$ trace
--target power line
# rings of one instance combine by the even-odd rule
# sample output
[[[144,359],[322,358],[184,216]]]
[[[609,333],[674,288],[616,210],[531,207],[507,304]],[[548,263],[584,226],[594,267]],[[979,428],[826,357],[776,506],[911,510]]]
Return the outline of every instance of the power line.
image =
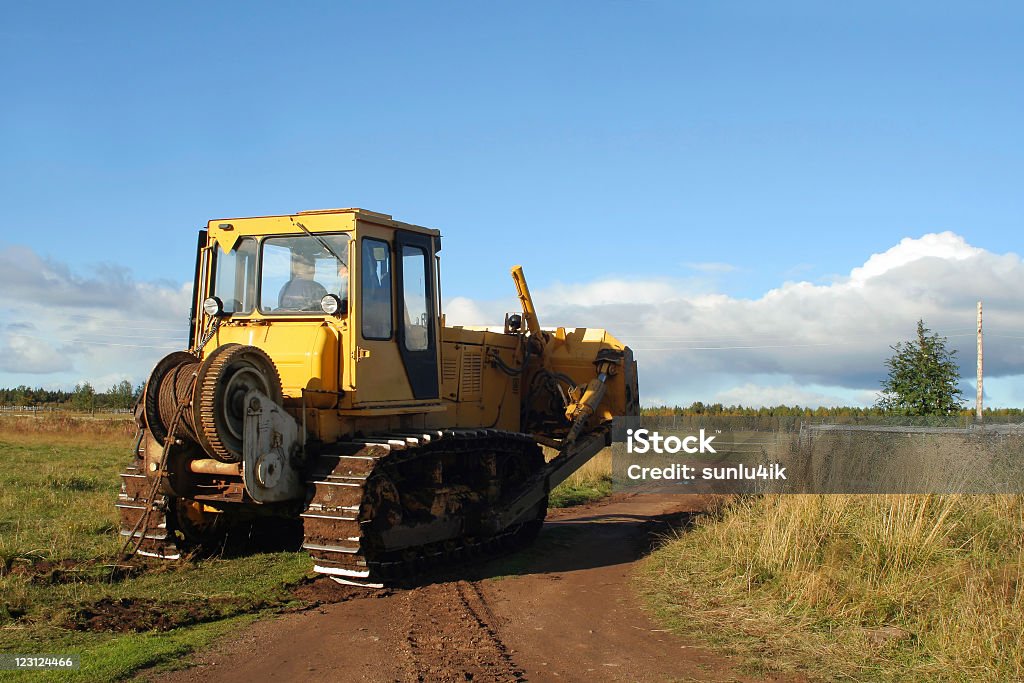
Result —
[[[680,340],[679,341],[705,342],[712,341],[730,339],[744,339],[749,338],[753,339],[764,338],[785,338],[790,335],[775,334],[771,335],[764,335],[753,333],[730,335],[722,335],[711,338],[700,339]],[[677,339],[676,335],[621,335],[628,336],[632,339]],[[968,332],[973,332],[975,328],[954,328],[944,332],[939,332],[940,336],[949,336],[955,333]],[[864,333],[854,335],[844,334],[845,337],[857,336],[864,337],[873,337],[878,335],[873,333],[871,334]]]
[[[689,351],[712,350],[731,350],[766,349],[789,348],[824,347],[841,345],[845,342],[831,342],[829,343],[797,344],[765,345],[731,346],[680,347],[662,348],[644,348],[640,347],[636,348],[631,347],[633,351],[656,352],[672,352]]]
[[[89,336],[110,337],[115,337],[129,339],[143,339],[173,341],[182,340],[187,336],[184,332],[176,333],[172,335],[155,336],[151,335],[134,335],[115,332],[104,333],[106,332],[81,331]]]
[[[767,349],[798,348],[843,346],[852,344],[852,341],[837,341],[833,342],[812,343],[752,345],[689,347],[685,346],[662,348],[631,347],[633,351],[656,352],[673,352],[715,350],[744,350]],[[942,335],[949,337],[961,337],[974,336],[970,334],[963,334],[959,335]]]
[[[187,327],[187,317],[181,325],[150,327],[151,321],[135,321],[119,319],[104,319],[98,318],[90,320],[76,320],[72,318],[72,323],[76,325],[90,325],[100,326],[106,329],[119,329],[145,331],[162,331],[171,332],[178,331]],[[37,320],[16,320],[8,323],[8,326],[14,325],[33,326],[37,323]]]
[[[664,341],[672,343],[712,343],[721,341],[724,342],[730,340],[761,340],[784,339],[791,339],[794,335],[757,335],[728,337],[730,336],[701,339],[678,339],[668,336],[655,336],[649,337],[639,336],[619,335],[624,340],[628,342],[634,340],[648,341],[651,340]],[[844,334],[844,338],[848,339],[861,338],[878,338],[877,334],[848,335]],[[964,333],[962,334],[945,334],[939,335],[946,337],[958,337],[973,336],[973,334]],[[838,344],[843,344],[851,342],[832,342]]]
[[[151,345],[123,344],[109,342],[93,341],[77,339],[67,339],[35,336],[18,333],[7,333],[13,337],[20,337],[49,342],[58,342],[68,344],[80,344],[129,348],[152,349],[167,349],[182,348],[181,344]]]

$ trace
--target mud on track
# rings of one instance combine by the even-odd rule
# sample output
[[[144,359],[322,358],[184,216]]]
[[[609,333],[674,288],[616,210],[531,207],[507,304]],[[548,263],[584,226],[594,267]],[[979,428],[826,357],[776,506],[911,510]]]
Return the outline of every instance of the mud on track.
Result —
[[[142,672],[140,678],[177,682],[219,681],[250,683],[255,680],[301,681],[467,681],[497,683],[525,681],[750,681],[766,679],[737,674],[734,661],[666,632],[643,611],[629,581],[637,560],[650,548],[655,535],[685,524],[693,514],[705,508],[709,500],[696,496],[666,495],[615,496],[595,504],[553,511],[534,547],[481,566],[467,568],[464,574],[413,588],[378,591],[345,588],[321,578],[302,588],[319,607],[258,622],[213,648],[194,656],[195,667],[171,673]]]

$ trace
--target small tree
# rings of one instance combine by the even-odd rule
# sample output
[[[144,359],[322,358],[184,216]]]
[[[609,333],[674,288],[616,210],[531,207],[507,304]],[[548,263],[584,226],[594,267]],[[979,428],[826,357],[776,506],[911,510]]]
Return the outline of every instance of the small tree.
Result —
[[[884,411],[913,416],[934,415],[946,415],[959,411],[962,407],[961,399],[962,391],[958,388],[959,370],[955,360],[956,350],[946,350],[946,337],[932,334],[920,319],[917,325],[917,339],[909,342],[902,342],[890,347],[895,353],[886,363],[889,373],[887,379],[882,382],[882,392],[874,405]]]
[[[110,408],[117,409],[127,409],[132,406],[134,398],[134,389],[130,381],[124,380],[119,383],[111,387],[107,394],[108,403]]]
[[[89,382],[76,385],[74,393],[72,397],[72,404],[77,410],[93,412],[96,407],[96,403],[97,399],[95,390]]]

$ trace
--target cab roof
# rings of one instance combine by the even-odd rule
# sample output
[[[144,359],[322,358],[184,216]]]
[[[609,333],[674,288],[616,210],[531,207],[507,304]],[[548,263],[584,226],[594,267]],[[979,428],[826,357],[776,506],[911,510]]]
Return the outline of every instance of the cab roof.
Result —
[[[210,238],[226,251],[230,250],[241,236],[258,236],[280,234],[305,234],[297,222],[312,232],[329,232],[355,229],[357,223],[366,223],[438,237],[442,236],[439,230],[397,221],[389,214],[352,207],[301,211],[292,214],[212,219],[207,224]]]

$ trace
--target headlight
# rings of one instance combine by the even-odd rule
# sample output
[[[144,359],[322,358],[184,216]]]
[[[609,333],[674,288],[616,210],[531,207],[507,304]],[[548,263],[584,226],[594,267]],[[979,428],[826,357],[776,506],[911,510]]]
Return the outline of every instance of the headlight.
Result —
[[[209,297],[203,301],[203,309],[206,314],[211,317],[220,316],[223,312],[223,305],[221,300],[216,297]]]
[[[342,309],[342,303],[339,297],[333,294],[326,294],[321,300],[321,307],[324,312],[329,315],[337,315]]]

